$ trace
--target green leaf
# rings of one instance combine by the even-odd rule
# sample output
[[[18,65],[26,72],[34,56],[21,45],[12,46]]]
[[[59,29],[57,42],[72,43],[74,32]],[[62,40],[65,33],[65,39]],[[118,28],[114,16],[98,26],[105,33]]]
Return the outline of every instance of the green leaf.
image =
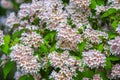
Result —
[[[39,18],[35,18],[33,22],[31,23],[34,25],[38,25],[40,20]]]
[[[109,60],[113,61],[117,61],[120,60],[120,58],[116,56],[111,56],[110,55]]]
[[[11,43],[11,46],[13,46],[17,44],[19,42],[19,38],[15,38]]]
[[[50,32],[43,38],[47,41],[49,41],[53,42],[56,34],[56,32],[54,31]]]
[[[46,72],[48,70],[51,64],[50,65],[50,61],[48,61],[46,65]]]
[[[4,77],[5,80],[7,76],[11,70],[14,64],[14,62],[10,62],[10,61],[6,63],[3,69]]]
[[[101,17],[102,18],[104,18],[110,16],[112,14],[116,13],[116,9],[112,8],[109,9],[109,10],[104,13]]]
[[[21,76],[18,80],[34,80],[34,78],[30,75],[25,75]]]
[[[41,44],[39,49],[41,52],[48,53],[48,49],[45,45]]]
[[[86,41],[84,41],[80,43],[79,42],[78,47],[80,52],[82,53],[83,52],[86,45]]]
[[[103,5],[105,4],[105,0],[96,0],[97,5],[100,5],[98,6]]]
[[[92,71],[86,71],[84,72],[83,73],[84,77],[92,78],[94,74],[94,72]]]
[[[24,30],[23,29],[19,31],[13,33],[12,38],[13,40],[19,37],[20,37],[20,36],[23,32]]]
[[[73,23],[71,18],[68,18],[67,21],[69,25],[72,25]]]
[[[99,73],[103,80],[108,80],[108,79],[105,73],[101,71],[99,71]]]
[[[64,4],[69,4],[69,0],[62,0]]]
[[[103,51],[104,47],[104,46],[103,42],[101,45],[100,43],[97,47],[97,50],[102,51]]]
[[[90,8],[93,9],[95,9],[97,4],[96,1],[97,0],[91,0]]]
[[[112,23],[112,27],[115,31],[119,22],[117,21],[113,21]]]
[[[50,52],[57,50],[56,49],[56,43],[52,48],[51,46]]]
[[[9,45],[7,44],[5,44],[1,46],[1,50],[6,54],[10,53],[9,52]]]
[[[110,31],[108,33],[108,38],[111,39],[115,38],[116,36],[116,34]]]
[[[11,36],[7,35],[5,36],[4,37],[4,43],[1,47],[1,50],[6,54],[10,53],[9,52],[9,49],[10,37]]]
[[[9,44],[10,42],[10,37],[11,36],[8,35],[4,36],[4,42],[5,44]]]
[[[107,58],[106,61],[105,69],[107,70],[112,68],[112,66],[111,62],[109,58]]]
[[[83,32],[83,30],[82,29],[78,29],[79,34],[82,34]]]

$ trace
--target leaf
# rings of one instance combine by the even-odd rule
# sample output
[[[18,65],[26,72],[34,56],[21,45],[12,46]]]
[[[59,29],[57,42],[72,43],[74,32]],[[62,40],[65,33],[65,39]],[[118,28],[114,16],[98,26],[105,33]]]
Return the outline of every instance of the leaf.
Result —
[[[1,50],[6,54],[10,53],[9,52],[9,45],[7,44],[5,44],[1,46]]]
[[[57,50],[56,49],[56,43],[52,48],[51,46],[50,52]]]
[[[72,25],[73,23],[71,18],[68,18],[67,21],[69,25]]]
[[[10,62],[10,61],[6,63],[3,69],[4,77],[5,80],[7,76],[11,70],[14,64],[14,62]]]
[[[1,47],[1,50],[6,54],[10,53],[9,52],[9,49],[10,37],[11,36],[7,35],[5,36],[4,37],[4,43]]]
[[[107,70],[112,68],[112,66],[111,62],[109,58],[107,58],[106,61],[105,69]]]
[[[83,30],[82,29],[78,29],[79,34],[82,34],[83,32]]]
[[[90,8],[93,9],[95,9],[97,4],[95,0],[91,0]]]
[[[116,13],[116,9],[112,8],[109,9],[109,10],[104,13],[101,17],[102,18],[108,17],[109,16],[114,13]]]
[[[39,18],[35,18],[33,22],[32,21],[32,25],[36,25],[36,27],[39,23],[40,19]]]
[[[19,31],[13,33],[12,38],[13,40],[17,38],[22,34],[24,30],[23,29]]]
[[[105,4],[105,0],[96,0],[97,5],[100,5],[98,6],[103,5]]]
[[[18,80],[34,80],[34,78],[30,75],[25,75],[21,76]]]
[[[103,51],[104,47],[104,46],[103,42],[101,45],[100,43],[97,47],[97,50],[102,51]]]
[[[110,31],[109,33],[108,31],[108,38],[111,39],[115,38],[116,36],[116,34]]]
[[[108,79],[105,73],[101,71],[99,71],[99,73],[103,80],[108,80]]]
[[[50,37],[52,43],[56,34],[56,32],[52,32],[51,34],[50,32]]]
[[[41,52],[48,53],[48,49],[45,45],[41,44],[39,49]]]
[[[5,44],[9,44],[10,42],[10,37],[11,36],[8,35],[4,36],[4,42]]]
[[[115,31],[118,24],[118,21],[113,21],[112,23],[112,27]]]
[[[69,4],[69,0],[62,0],[64,4]]]
[[[43,38],[46,40],[50,40],[52,43],[56,34],[56,32],[54,31],[50,32]]]
[[[46,71],[48,71],[51,64],[50,65],[50,61],[48,61],[46,65]]]
[[[110,55],[109,60],[113,61],[117,61],[120,60],[120,58],[116,56],[111,56]]]
[[[15,38],[14,41],[11,42],[11,46],[12,46],[16,45],[19,41],[19,38]]]
[[[80,43],[79,42],[78,47],[80,52],[82,53],[83,52],[86,45],[86,41],[84,41]]]
[[[92,78],[94,74],[94,72],[92,71],[86,71],[83,73],[84,77]]]

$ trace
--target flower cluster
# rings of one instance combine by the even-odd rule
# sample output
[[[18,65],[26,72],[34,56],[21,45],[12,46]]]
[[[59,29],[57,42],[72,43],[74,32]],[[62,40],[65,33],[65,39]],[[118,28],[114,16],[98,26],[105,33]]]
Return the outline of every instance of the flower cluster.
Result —
[[[10,0],[0,0],[0,6],[6,9],[13,9],[14,7],[14,5],[12,1]],[[24,2],[24,0],[13,0],[18,4],[20,4]]]
[[[7,63],[8,59],[8,56],[7,56],[4,54],[3,54],[0,59],[3,61],[0,63],[0,66],[5,67],[3,66]]]
[[[42,17],[44,17],[46,21],[44,22],[47,22],[47,27],[45,28],[52,30],[57,30],[61,27],[65,27],[67,23],[68,14],[67,14],[65,10],[63,10],[64,6],[65,5],[63,5],[61,0],[46,0],[46,2],[44,4],[45,8],[46,8],[44,12],[44,16]]]
[[[92,80],[103,80],[100,76],[100,74],[96,74],[94,75]],[[81,80],[90,80],[92,79],[88,78],[85,77]]]
[[[100,74],[96,74],[93,76],[93,80],[103,80],[100,76]]]
[[[120,78],[120,64],[117,64],[113,66],[111,74],[112,78],[117,79],[115,78]]]
[[[87,29],[84,30],[83,33],[85,39],[87,39],[92,43],[97,43],[98,44],[102,42],[102,39],[99,37],[102,37],[106,39],[108,38],[108,35],[104,32],[99,31],[92,29],[87,28]]]
[[[87,4],[82,4],[78,6],[77,4],[71,3],[67,6],[66,5],[66,10],[69,16],[72,20],[73,26],[75,24],[77,28],[79,28],[83,25],[89,25],[88,19],[87,18],[92,15],[91,14],[89,7],[85,7],[83,6]],[[80,0],[80,2],[85,2],[82,0]],[[85,0],[85,1],[86,1],[87,0]],[[74,2],[74,1],[73,0],[73,2]],[[81,7],[80,8],[80,6],[81,6]]]
[[[56,80],[71,80],[73,75],[74,77],[76,74],[76,69],[77,69],[82,72],[83,71],[82,62],[83,61],[78,60],[77,61],[74,57],[70,56],[68,51],[64,51],[64,52],[60,54],[56,52],[54,52],[50,53],[48,57],[49,57],[51,65],[56,68],[60,68],[60,71],[59,72],[53,71],[51,74],[50,78],[54,78]]]
[[[11,14],[7,17],[6,22],[6,27],[7,25],[10,29],[13,28],[14,24],[18,24],[19,22],[19,20],[16,16],[14,12],[10,13]]]
[[[23,75],[20,71],[16,71],[14,75],[14,79],[16,80],[20,80],[18,79]]]
[[[0,3],[3,8],[5,8],[9,9],[13,8],[13,5],[11,1],[9,0],[1,0]]]
[[[107,5],[105,7],[104,5],[98,6],[97,4],[96,9],[96,13],[97,15],[101,13],[102,12],[109,10],[110,8],[114,8],[118,10],[119,8],[120,10],[120,6],[119,2],[120,4],[119,0],[108,0]]]
[[[37,57],[33,56],[34,51],[29,47],[27,46],[25,46],[21,44],[18,44],[12,47],[12,51],[10,55],[11,60],[15,61],[17,65],[17,69],[19,70],[24,74],[31,73],[29,74],[36,73],[38,72],[40,67],[40,63],[38,63],[38,59],[39,60]]]
[[[58,33],[57,36],[58,42],[57,43],[57,47],[63,49],[73,50],[77,50],[78,43],[81,43],[83,40],[81,34],[77,34],[77,30],[71,29],[70,25],[69,27],[68,25],[66,28],[61,28]]]
[[[43,43],[43,40],[41,36],[35,32],[29,32],[25,33],[26,32],[22,33],[21,38],[20,37],[21,43],[22,43],[30,47],[32,47],[32,46],[36,48],[39,47],[40,44]]]
[[[90,80],[90,78],[87,78],[85,77],[81,80]]]
[[[26,17],[30,15],[30,5],[32,4],[28,3],[23,3],[25,4],[21,4],[20,9],[18,13],[18,16],[20,19]]]
[[[4,39],[3,38],[4,36],[3,31],[0,30],[0,46],[4,44]]]
[[[70,0],[72,3],[76,3],[77,4],[81,7],[86,7],[87,5],[87,8],[90,4],[90,0],[83,0],[85,1],[81,0]]]
[[[60,30],[61,28],[62,26],[62,28],[67,26],[68,18],[71,18],[73,22],[77,27],[78,28],[79,28],[83,25],[88,25],[89,23],[87,18],[89,17],[91,13],[89,7],[88,7],[90,3],[89,0],[83,1],[81,0],[80,2],[72,1],[71,2],[68,6],[63,5],[62,1],[60,0],[42,0],[38,1],[34,1],[31,3],[25,3],[21,4],[20,9],[18,12],[17,16],[18,18],[15,17],[15,14],[12,13],[8,18],[7,21],[7,25],[11,27],[14,24],[16,24],[16,22],[21,21],[18,23],[22,23],[20,22],[24,20],[22,19],[29,17],[30,19],[29,23],[30,22],[32,22],[36,17],[40,19],[41,21],[40,20],[39,25],[42,21],[42,23],[46,22],[46,29],[55,30]],[[80,6],[77,5],[80,4]],[[84,3],[83,5],[81,4]],[[20,26],[21,28],[21,25]]]
[[[108,3],[117,4],[119,4],[119,0],[108,0]]]
[[[96,50],[90,50],[82,53],[84,63],[91,68],[97,68],[101,66],[102,67],[106,66],[105,65],[106,60],[106,56],[100,52]]]
[[[110,46],[110,51],[112,55],[119,55],[120,53],[120,37],[118,36],[117,38],[116,36],[114,40],[110,40],[108,43]]]

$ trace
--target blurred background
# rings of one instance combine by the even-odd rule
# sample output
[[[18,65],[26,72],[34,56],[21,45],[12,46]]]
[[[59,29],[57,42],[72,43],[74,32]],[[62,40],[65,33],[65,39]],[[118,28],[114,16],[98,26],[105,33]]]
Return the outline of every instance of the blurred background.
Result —
[[[29,3],[33,1],[31,0],[0,0],[0,29],[4,31],[4,34],[7,34],[8,28],[6,27],[5,26],[6,17],[12,12],[17,12],[19,9],[20,4],[23,3]]]

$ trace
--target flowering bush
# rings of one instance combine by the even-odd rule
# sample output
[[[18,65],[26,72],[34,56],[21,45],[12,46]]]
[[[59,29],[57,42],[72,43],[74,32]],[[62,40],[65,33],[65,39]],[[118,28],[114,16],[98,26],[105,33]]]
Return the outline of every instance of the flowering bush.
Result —
[[[120,80],[120,17],[120,0],[33,0],[26,4],[26,0],[15,0],[14,2],[20,5],[15,11],[10,13],[7,17],[3,25],[7,29],[7,33],[4,28],[0,27],[0,57],[1,55],[0,66],[0,80],[58,80]],[[1,0],[1,7],[9,9],[14,8],[14,3],[8,0]],[[9,4],[6,6],[4,5]]]

